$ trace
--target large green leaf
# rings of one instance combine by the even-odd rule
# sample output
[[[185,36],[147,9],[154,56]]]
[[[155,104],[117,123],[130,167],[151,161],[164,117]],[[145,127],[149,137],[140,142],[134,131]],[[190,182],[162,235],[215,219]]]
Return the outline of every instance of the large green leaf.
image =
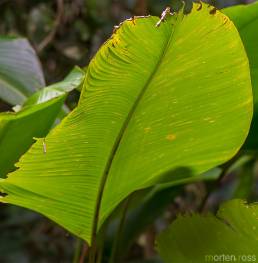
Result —
[[[20,38],[16,38],[4,37],[0,36],[0,98],[4,100],[13,105],[19,104],[20,105],[24,103],[29,96],[33,94],[37,90],[45,85],[43,74],[37,57],[34,50],[26,39]]]
[[[258,148],[258,94],[258,29],[258,2],[248,5],[242,5],[230,7],[223,10],[224,13],[230,17],[239,31],[241,37],[243,42],[249,59],[252,82],[253,87],[254,103],[254,114],[251,129],[245,145],[245,148],[254,150]]]
[[[181,216],[166,230],[158,237],[158,249],[162,257],[166,263],[183,263],[220,262],[256,262],[258,255],[258,205],[248,205],[240,200],[234,200],[226,203],[221,207],[216,217],[212,215],[202,216],[196,214],[191,216]]]
[[[61,109],[65,98],[68,91],[80,85],[84,78],[84,72],[77,68],[75,68],[63,81],[42,89],[31,97],[27,101],[19,112],[8,112],[0,114],[0,176],[1,177],[5,176],[9,171],[14,169],[14,163],[18,161],[19,157],[27,150],[33,142],[33,137],[44,137],[48,132]]]
[[[98,228],[118,204],[132,192],[159,183],[166,183],[196,176],[205,171],[228,160],[237,152],[247,135],[252,115],[252,98],[248,62],[241,40],[233,24],[221,13],[212,14],[212,8],[204,4],[201,11],[197,4],[190,15],[177,14],[168,16],[159,27],[155,26],[160,18],[154,17],[140,17],[125,21],[102,47],[92,60],[88,68],[84,86],[78,107],[53,130],[46,137],[47,153],[43,154],[42,147],[43,140],[39,139],[17,164],[19,170],[9,175],[8,179],[0,181],[2,191],[7,194],[1,201],[27,207],[43,214],[89,242],[98,222]],[[187,172],[182,175],[182,167]]]

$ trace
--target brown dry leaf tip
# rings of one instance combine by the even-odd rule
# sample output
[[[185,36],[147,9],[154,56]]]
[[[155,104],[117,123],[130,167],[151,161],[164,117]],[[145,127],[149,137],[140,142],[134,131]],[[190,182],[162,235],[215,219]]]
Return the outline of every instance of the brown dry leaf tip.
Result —
[[[134,26],[135,24],[135,20],[141,18],[149,18],[150,16],[151,15],[148,15],[144,16],[134,16],[121,22],[120,24],[119,22],[119,25],[114,26],[113,30],[113,34],[115,34],[119,28],[123,25],[124,22],[129,21],[133,22]]]
[[[47,150],[45,139],[44,137],[43,142],[43,153],[46,154]]]
[[[212,15],[216,14],[217,8],[215,7],[211,9],[209,13]]]
[[[166,9],[162,12],[160,20],[156,23],[156,27],[159,27],[162,22],[164,22],[164,21],[168,15],[173,15],[172,11],[171,13],[171,8],[170,7],[166,7]]]
[[[137,23],[135,23],[137,19],[147,18],[151,16],[149,15],[145,15],[147,16],[134,16],[128,19],[125,20],[127,21],[131,21],[134,25]],[[123,23],[124,22],[120,23],[119,27],[122,23]]]
[[[131,19],[132,22],[134,26],[135,24],[135,17],[134,15]]]
[[[198,2],[199,6],[198,5],[197,11],[200,11],[202,8],[202,2]]]
[[[115,34],[117,30],[118,30],[120,26],[114,26],[113,30],[113,34]]]

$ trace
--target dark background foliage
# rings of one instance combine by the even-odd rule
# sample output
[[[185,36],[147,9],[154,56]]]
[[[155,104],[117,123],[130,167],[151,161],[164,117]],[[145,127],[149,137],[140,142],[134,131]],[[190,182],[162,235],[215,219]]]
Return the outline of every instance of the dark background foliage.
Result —
[[[148,14],[159,15],[166,6],[170,4],[171,0],[121,0],[44,0],[0,0],[0,35],[7,35],[24,36],[29,39],[40,59],[47,83],[52,83],[62,79],[71,69],[75,65],[86,66],[99,47],[112,34],[113,26],[134,15],[144,15]],[[6,263],[49,262],[72,262],[78,241],[64,230],[39,215],[20,208],[10,206],[0,205],[0,262]],[[176,197],[167,210],[155,224],[151,225],[133,246],[129,253],[128,258],[132,260],[136,258],[150,258],[156,255],[153,246],[155,227],[173,219],[177,211],[194,211],[202,209],[215,209],[220,201],[229,198],[236,184],[236,180],[233,175],[228,175],[215,190],[208,203],[206,197],[208,186],[201,183],[188,186]],[[219,8],[230,5],[239,4],[246,4],[253,1],[241,0],[218,0],[209,2]],[[75,91],[69,96],[68,103],[72,109],[76,104],[79,97],[79,92]],[[173,9],[179,9],[181,0],[172,0]],[[10,106],[0,101],[0,111],[9,110]],[[187,10],[191,8],[191,0],[186,0]],[[254,193],[248,193],[243,197],[250,197]]]

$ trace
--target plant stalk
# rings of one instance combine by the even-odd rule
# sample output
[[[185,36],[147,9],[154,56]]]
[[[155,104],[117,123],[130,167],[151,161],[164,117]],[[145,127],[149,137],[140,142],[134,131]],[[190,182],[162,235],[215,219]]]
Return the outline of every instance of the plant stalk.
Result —
[[[122,233],[123,235],[123,230],[125,222],[128,209],[130,201],[132,195],[130,195],[125,201],[121,217],[120,222],[118,227],[117,232],[115,236],[115,239],[113,243],[111,254],[109,261],[109,263],[115,263],[115,262],[117,255],[117,251],[119,246],[119,242],[121,239]]]

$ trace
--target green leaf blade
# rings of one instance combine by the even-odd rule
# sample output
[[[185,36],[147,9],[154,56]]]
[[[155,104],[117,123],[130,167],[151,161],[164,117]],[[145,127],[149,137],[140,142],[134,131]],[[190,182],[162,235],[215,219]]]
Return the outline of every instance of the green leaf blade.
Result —
[[[181,216],[172,223],[167,230],[160,234],[157,240],[158,250],[164,261],[168,263],[182,263],[180,262],[190,263],[212,261],[225,261],[224,257],[232,254],[233,261],[238,262],[242,262],[241,257],[245,257],[249,256],[254,258],[253,262],[257,256],[257,246],[258,242],[257,237],[258,222],[257,217],[258,213],[258,209],[257,205],[247,205],[241,200],[232,200],[222,205],[216,217],[212,215],[201,216],[196,214],[189,216]]]
[[[73,233],[90,242],[96,219],[99,227],[118,204],[132,192],[159,183],[167,183],[186,178],[195,178],[201,173],[229,159],[238,151],[248,132],[252,114],[252,98],[248,62],[239,36],[233,24],[222,14],[211,15],[209,7],[205,4],[200,12],[195,9],[199,6],[195,4],[193,14],[184,17],[181,13],[169,17],[157,28],[158,17],[137,18],[125,21],[107,42],[101,48],[89,65],[84,86],[78,107],[58,126],[46,137],[47,153],[42,152],[42,139],[34,144],[27,154],[23,156],[18,164],[18,171],[9,175],[7,179],[0,183],[2,191],[9,194],[0,200],[20,205],[40,212],[66,228]],[[175,174],[185,167],[189,174]]]
[[[4,113],[0,114],[0,149],[2,153],[0,159],[0,177],[4,177],[10,171],[14,170],[14,164],[19,158],[30,146],[34,142],[33,137],[44,137],[47,133],[51,127],[64,102],[65,96],[63,95],[49,102],[45,102],[44,104],[34,105],[34,107],[21,111],[17,113]]]
[[[250,112],[252,101],[249,77],[243,78],[243,72],[248,72],[248,65],[241,41],[232,38],[228,40],[225,36],[229,29],[238,34],[232,23],[224,16],[218,15],[218,17],[206,16],[210,9],[205,6],[205,12],[194,12],[182,20],[170,34],[165,35],[168,39],[162,53],[162,62],[158,64],[155,74],[149,83],[146,91],[134,113],[121,141],[113,161],[109,174],[102,204],[104,219],[106,216],[104,210],[108,213],[116,199],[123,199],[129,194],[128,179],[135,173],[133,184],[138,185],[137,190],[165,180],[167,171],[172,170],[177,167],[191,167],[192,176],[199,174],[225,161],[230,155],[231,148],[239,149],[239,142],[234,136],[233,130],[244,131],[244,126],[250,125],[250,117],[246,119]],[[239,84],[250,88],[245,89],[247,100],[243,102],[241,96],[237,96],[231,108],[228,108],[231,98],[226,95],[227,91],[222,87],[235,85],[236,91],[240,92]],[[240,62],[238,55],[228,51],[229,45],[227,41],[231,42],[230,47],[239,46],[239,51],[243,56]],[[237,125],[229,127],[227,132],[222,128],[227,126],[227,120],[221,116],[227,112],[233,119],[231,125]],[[228,66],[221,62],[212,69],[212,65],[219,56],[221,51]],[[234,62],[240,64],[233,69],[239,73],[233,84],[231,67]],[[213,151],[208,151],[210,140],[219,141],[213,145]],[[207,27],[201,27],[198,23],[206,18]],[[149,46],[155,46],[156,40],[152,35],[153,42],[148,40]],[[226,147],[218,138],[225,138]],[[117,181],[121,182],[118,190],[115,186]],[[201,46],[198,38],[205,39]],[[207,65],[211,67],[205,76]],[[244,139],[247,135],[246,131],[242,135]],[[194,104],[194,113],[189,114],[192,110]],[[137,61],[144,68],[146,62],[141,64]],[[161,26],[165,27],[169,25],[169,23]],[[219,38],[221,43],[215,40]],[[211,116],[217,116],[214,120]],[[180,154],[176,150],[180,148]],[[173,25],[178,22],[172,21]],[[241,119],[241,122],[234,121]],[[192,92],[194,88],[194,98]]]
[[[38,90],[45,85],[43,73],[39,62],[34,50],[26,39],[20,38],[8,38],[0,37],[0,58],[1,56],[0,65],[0,97],[12,105],[23,104],[30,95],[34,92]]]
[[[40,90],[31,96],[22,107],[20,111],[14,112],[0,113],[0,150],[2,153],[0,156],[0,177],[5,177],[7,173],[14,170],[14,164],[24,152],[26,152],[32,143],[34,142],[33,137],[40,138],[46,135],[56,119],[64,103],[68,91],[80,85],[84,78],[84,73],[79,68],[75,68],[63,81]]]

